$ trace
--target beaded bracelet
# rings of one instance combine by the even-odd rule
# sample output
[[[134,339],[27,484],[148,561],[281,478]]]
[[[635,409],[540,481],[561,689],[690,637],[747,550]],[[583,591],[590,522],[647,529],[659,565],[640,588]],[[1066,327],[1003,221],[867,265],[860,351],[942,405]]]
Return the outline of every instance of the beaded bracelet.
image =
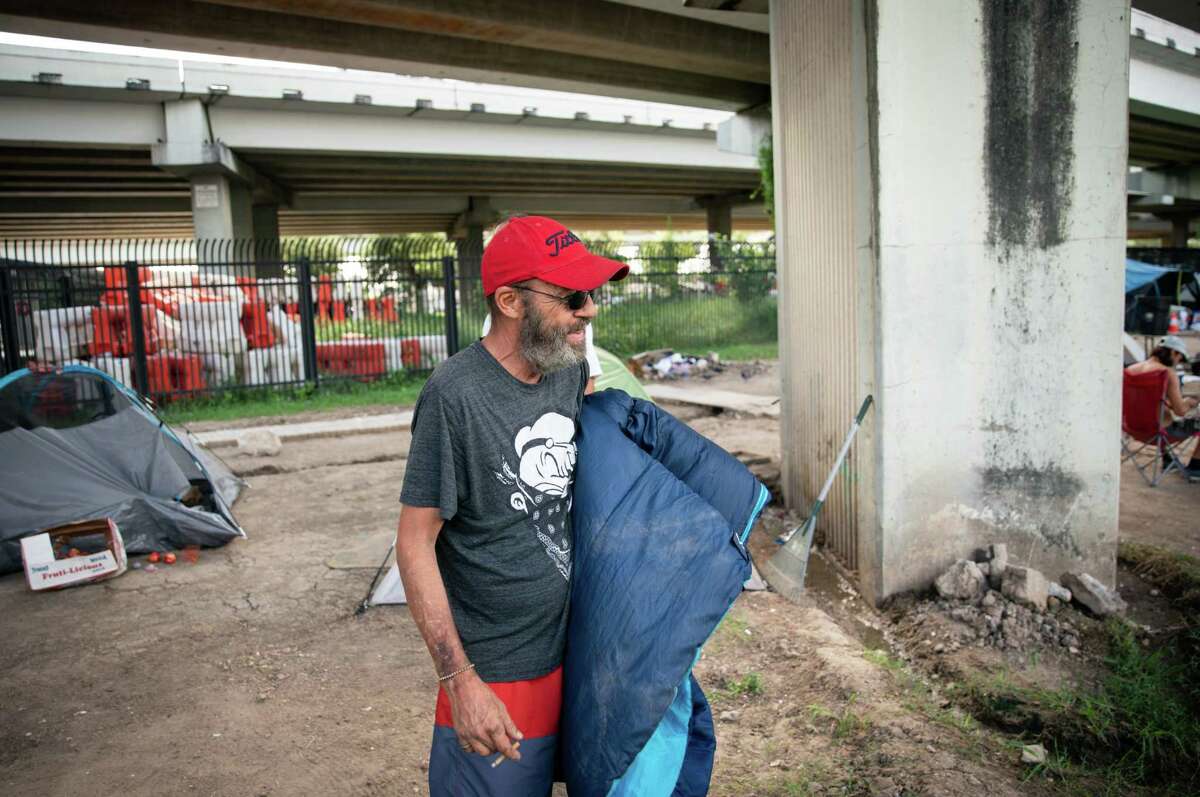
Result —
[[[469,663],[465,666],[438,678],[438,682],[442,682],[450,679],[469,670],[474,669],[475,665],[473,663]]]

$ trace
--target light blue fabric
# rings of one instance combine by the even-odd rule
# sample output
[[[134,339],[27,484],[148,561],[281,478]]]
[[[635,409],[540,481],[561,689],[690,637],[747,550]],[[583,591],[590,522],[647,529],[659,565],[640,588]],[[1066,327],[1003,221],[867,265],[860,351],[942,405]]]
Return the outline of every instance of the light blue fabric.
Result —
[[[1125,293],[1130,293],[1160,278],[1165,274],[1179,271],[1173,267],[1166,267],[1153,265],[1127,258],[1125,268]]]
[[[675,789],[684,760],[692,709],[691,677],[689,672],[655,731],[622,777],[615,781],[608,793],[609,797],[668,797]]]

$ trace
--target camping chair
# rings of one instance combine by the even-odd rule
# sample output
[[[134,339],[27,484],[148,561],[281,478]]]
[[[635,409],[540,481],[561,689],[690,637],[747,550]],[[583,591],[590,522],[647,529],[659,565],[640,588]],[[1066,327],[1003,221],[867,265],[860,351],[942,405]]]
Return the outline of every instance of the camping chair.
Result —
[[[1184,472],[1185,469],[1178,452],[1187,441],[1200,435],[1196,433],[1179,436],[1172,435],[1162,421],[1162,409],[1165,399],[1169,378],[1176,378],[1170,370],[1162,370],[1133,375],[1124,373],[1122,400],[1122,462],[1131,461],[1150,487],[1156,486],[1165,474],[1172,471]],[[1152,462],[1139,461],[1139,455],[1152,446],[1153,452]]]

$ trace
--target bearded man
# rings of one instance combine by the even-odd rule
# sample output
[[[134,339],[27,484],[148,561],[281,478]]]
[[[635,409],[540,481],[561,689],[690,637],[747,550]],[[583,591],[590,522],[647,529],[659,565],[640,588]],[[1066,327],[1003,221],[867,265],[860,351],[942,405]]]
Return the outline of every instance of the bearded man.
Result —
[[[576,425],[589,374],[585,356],[585,332],[597,310],[591,293],[607,281],[624,278],[627,266],[592,254],[564,225],[544,217],[524,216],[511,219],[496,230],[483,253],[480,272],[493,323],[484,338],[440,364],[424,387],[414,413],[396,546],[397,561],[412,615],[430,651],[440,684],[428,776],[432,795],[548,795],[552,788],[572,560],[571,493],[576,455]]]

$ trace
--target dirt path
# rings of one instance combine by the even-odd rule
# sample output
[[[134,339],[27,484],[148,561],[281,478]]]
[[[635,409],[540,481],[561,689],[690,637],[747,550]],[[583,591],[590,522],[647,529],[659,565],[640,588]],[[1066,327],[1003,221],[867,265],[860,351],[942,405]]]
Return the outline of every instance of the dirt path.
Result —
[[[49,594],[29,594],[19,576],[0,577],[0,683],[0,793],[7,795],[325,795],[424,794],[434,683],[428,656],[406,609],[388,606],[351,616],[373,573],[369,569],[335,570],[326,565],[331,555],[393,528],[409,436],[392,434],[290,442],[276,458],[250,458],[229,452],[227,459],[252,485],[235,510],[250,538],[202,553],[198,563],[130,573],[109,583]],[[719,742],[712,792],[719,795],[886,794],[1039,794],[1043,785],[1022,782],[1016,754],[998,735],[975,725],[939,698],[936,680],[902,677],[865,647],[883,645],[877,618],[831,568],[815,563],[810,603],[799,608],[770,593],[744,593],[710,643],[696,671],[713,704]],[[705,411],[688,411],[691,424],[729,447],[778,461],[778,420],[715,417]],[[782,518],[773,512],[751,548],[766,555]]]

